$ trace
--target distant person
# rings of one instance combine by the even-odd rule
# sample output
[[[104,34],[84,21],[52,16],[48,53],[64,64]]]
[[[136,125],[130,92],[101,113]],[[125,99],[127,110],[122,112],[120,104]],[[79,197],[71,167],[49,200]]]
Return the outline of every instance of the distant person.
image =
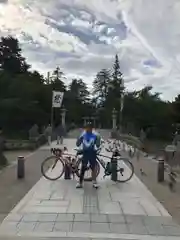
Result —
[[[140,140],[142,144],[142,149],[144,153],[145,151],[145,157],[149,156],[148,155],[147,153],[146,138],[146,133],[144,129],[142,128],[140,131]]]
[[[1,152],[4,148],[5,142],[4,136],[3,138],[3,131],[1,127],[0,128],[0,150]]]
[[[45,134],[47,138],[48,142],[48,145],[51,145],[52,132],[52,128],[50,124],[49,124],[47,128],[45,130]]]
[[[57,145],[61,144],[62,146],[63,142],[63,139],[65,135],[65,130],[63,126],[61,125],[59,125],[56,130],[57,140]]]
[[[175,160],[178,161],[180,160],[180,130],[178,129],[177,129],[174,135],[173,143],[176,147],[176,151],[174,152],[173,157],[175,157]]]
[[[3,151],[5,147],[5,138],[3,136],[3,131],[1,127],[0,128],[0,165],[5,166],[7,164],[7,160],[5,156],[3,155]]]

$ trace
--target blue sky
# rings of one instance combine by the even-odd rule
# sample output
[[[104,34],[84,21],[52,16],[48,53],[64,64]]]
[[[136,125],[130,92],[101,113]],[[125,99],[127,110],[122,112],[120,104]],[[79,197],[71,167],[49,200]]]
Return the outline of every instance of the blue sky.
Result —
[[[148,84],[153,85],[155,91],[162,92],[162,98],[172,100],[180,91],[180,30],[179,26],[180,20],[180,2],[176,0],[80,0],[0,0],[0,36],[4,35],[11,34],[19,39],[23,50],[23,54],[34,69],[41,71],[44,74],[59,65],[66,75],[69,82],[72,77],[82,77],[91,88],[94,76],[101,68],[110,68],[114,59],[114,55],[118,53],[126,87],[130,90],[137,90]]]

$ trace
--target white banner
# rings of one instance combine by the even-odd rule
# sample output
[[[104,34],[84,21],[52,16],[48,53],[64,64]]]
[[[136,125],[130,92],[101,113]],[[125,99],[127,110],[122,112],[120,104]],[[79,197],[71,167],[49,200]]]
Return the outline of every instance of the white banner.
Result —
[[[56,108],[60,108],[62,104],[64,93],[65,92],[61,92],[53,91],[52,96],[52,107]]]

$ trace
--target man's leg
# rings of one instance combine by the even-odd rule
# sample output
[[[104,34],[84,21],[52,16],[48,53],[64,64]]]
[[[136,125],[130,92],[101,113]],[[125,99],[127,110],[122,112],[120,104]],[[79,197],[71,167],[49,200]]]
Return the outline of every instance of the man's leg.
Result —
[[[82,188],[83,186],[84,175],[85,173],[88,162],[86,157],[84,155],[82,159],[82,164],[80,174],[79,182],[76,186],[76,188]]]
[[[92,154],[91,159],[89,160],[92,171],[92,179],[93,187],[97,188],[98,186],[96,176],[97,165],[96,156],[95,154]]]

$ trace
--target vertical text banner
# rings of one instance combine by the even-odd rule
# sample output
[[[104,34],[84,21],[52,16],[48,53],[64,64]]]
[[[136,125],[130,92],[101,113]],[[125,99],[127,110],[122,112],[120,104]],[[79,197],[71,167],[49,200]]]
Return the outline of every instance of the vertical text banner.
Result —
[[[60,108],[62,104],[64,93],[64,92],[53,91],[52,98],[52,107],[55,108]]]

